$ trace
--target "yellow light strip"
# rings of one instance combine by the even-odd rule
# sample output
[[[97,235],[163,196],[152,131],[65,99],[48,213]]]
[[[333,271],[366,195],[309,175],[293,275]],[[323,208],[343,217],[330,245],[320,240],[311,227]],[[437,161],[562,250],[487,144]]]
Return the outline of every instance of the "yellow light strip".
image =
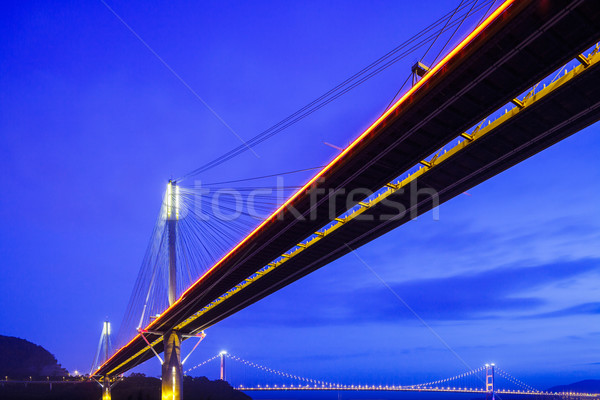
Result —
[[[149,348],[148,346],[145,347],[134,355],[130,357],[126,360],[108,372],[107,375],[111,375],[113,372],[118,370],[121,366],[125,365],[131,361],[144,353],[148,351],[151,351],[150,347],[155,347],[154,346],[159,343],[164,339],[161,335],[160,337],[151,343]]]

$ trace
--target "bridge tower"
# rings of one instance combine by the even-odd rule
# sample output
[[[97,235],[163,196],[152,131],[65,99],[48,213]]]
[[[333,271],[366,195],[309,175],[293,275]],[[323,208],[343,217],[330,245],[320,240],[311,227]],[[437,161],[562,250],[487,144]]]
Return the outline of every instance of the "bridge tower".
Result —
[[[171,330],[163,334],[164,350],[165,359],[162,365],[162,400],[181,400],[182,394],[182,381],[183,373],[180,348],[181,344],[181,334],[177,331]],[[168,296],[169,306],[173,305],[177,299],[176,292],[177,285],[176,280],[176,248],[177,224],[179,217],[179,189],[176,182],[170,180],[167,187],[166,203],[166,224],[167,228],[169,260],[168,281]]]
[[[220,367],[220,378],[223,382],[224,381],[226,380],[225,367],[225,357],[227,353],[226,351],[222,351],[218,354],[220,354],[220,362],[221,360]]]
[[[102,335],[100,345],[100,347],[103,347],[104,353],[104,361],[107,361],[109,358],[110,328],[110,321],[105,321],[103,325]],[[102,381],[102,400],[111,400],[111,387],[110,378],[108,375],[104,375]]]
[[[491,363],[493,364],[487,364],[485,365],[486,369],[486,380],[485,380],[487,396],[486,397],[493,400],[495,397],[495,392],[494,394],[495,389],[494,382],[494,368],[495,364]]]
[[[177,227],[177,222],[179,218],[179,189],[176,182],[170,180],[167,187],[166,206],[166,212],[168,243],[169,260],[168,277],[168,301],[170,307],[176,300],[176,277],[177,279],[176,272],[177,267],[176,260],[176,249]]]

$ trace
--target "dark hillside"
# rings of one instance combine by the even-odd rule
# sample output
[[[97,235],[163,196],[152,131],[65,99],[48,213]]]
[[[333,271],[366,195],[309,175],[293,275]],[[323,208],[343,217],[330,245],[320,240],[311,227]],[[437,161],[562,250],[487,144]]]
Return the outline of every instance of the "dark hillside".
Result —
[[[28,384],[15,382],[9,382],[0,387],[0,399],[5,400],[99,400],[101,396],[100,386],[95,382],[84,381],[76,382],[53,383],[51,388],[49,383],[32,383]],[[220,381],[210,381],[204,377],[196,378],[186,377],[184,381],[183,398],[197,400],[251,400],[251,398],[243,393],[235,390],[226,382]],[[161,381],[157,378],[146,377],[140,374],[134,374],[134,376],[128,377],[116,385],[112,392],[112,400],[161,400]]]
[[[591,380],[585,380],[565,385],[554,386],[554,387],[548,389],[548,391],[555,392],[568,392],[591,393],[600,393],[600,380]]]
[[[68,376],[68,372],[58,364],[56,358],[52,354],[42,347],[26,340],[14,337],[0,335],[0,377],[3,379],[7,376],[12,379],[35,377],[45,377],[49,376],[56,377]]]

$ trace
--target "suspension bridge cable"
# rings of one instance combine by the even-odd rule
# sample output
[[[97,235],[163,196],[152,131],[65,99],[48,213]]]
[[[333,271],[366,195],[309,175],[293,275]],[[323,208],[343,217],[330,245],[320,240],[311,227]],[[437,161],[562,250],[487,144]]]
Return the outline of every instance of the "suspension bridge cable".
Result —
[[[422,46],[443,32],[453,27],[456,23],[448,23],[457,12],[457,8],[452,12],[448,13],[418,33],[338,85],[281,121],[250,139],[243,145],[238,146],[178,179],[179,181],[213,168],[246,151],[308,116],[382,71]],[[443,27],[419,42],[408,50],[393,58],[381,67],[379,65],[420,39],[446,20]],[[461,10],[471,4],[475,4],[480,0],[472,0],[460,5]],[[470,11],[462,16],[468,15]],[[484,3],[489,4],[490,0]],[[478,6],[477,10],[482,9]]]
[[[192,186],[177,186],[178,196],[178,220],[176,226],[175,252],[177,269],[176,274],[176,293],[177,297],[189,287],[234,245],[255,228],[262,220],[279,206],[296,187],[283,186],[279,187],[247,185],[239,189],[210,186],[215,193],[211,196],[206,194],[203,189]],[[167,195],[165,194],[162,205],[145,252],[137,279],[117,335],[117,344],[121,347],[169,306],[168,295],[169,245],[167,223]],[[266,179],[270,176],[247,178],[241,181]],[[298,171],[286,171],[285,174],[300,172]]]
[[[437,385],[455,380],[456,380],[470,376],[478,373],[485,369],[485,367],[481,367],[474,370],[469,371],[465,373],[454,376],[449,378],[433,381],[420,384],[412,385],[410,386],[417,387],[424,387]]]
[[[450,42],[464,22],[467,18],[468,15],[470,14],[477,3],[477,0],[471,7],[471,8],[460,21],[457,25],[454,30],[440,50],[434,59],[431,64],[434,65],[438,59],[443,53],[446,47]],[[462,0],[461,0],[461,4],[462,4]]]
[[[514,377],[505,371],[497,367],[496,366],[495,370],[498,374],[499,375],[508,380],[514,384],[523,388],[529,391],[536,392],[540,392],[540,390],[536,389],[533,387],[525,383]]]
[[[409,81],[412,75],[412,73],[409,73],[405,80],[396,92],[386,107],[385,106],[384,112],[388,110],[394,103],[399,94],[400,94],[406,85]]]
[[[278,370],[273,369],[250,361],[245,360],[239,357],[227,353],[225,356],[233,360],[256,369],[268,372],[276,375],[309,383],[331,386],[336,385],[333,383],[319,380],[303,377],[293,374]]]
[[[443,52],[462,24],[468,17],[479,0],[476,0],[471,7],[471,9],[464,16],[461,21],[456,27],[454,31],[440,50],[435,58],[430,65],[435,65],[436,61]],[[452,13],[451,17],[447,20],[445,25],[443,29],[439,31],[439,32],[433,40],[428,48],[419,60],[423,61],[426,56],[431,49],[435,44],[452,18],[459,10],[464,0],[462,0]],[[399,94],[401,93],[405,86],[409,81],[413,74],[412,72],[408,74],[405,80],[385,108],[385,112],[392,106],[396,99]],[[495,2],[494,0],[486,12],[480,20],[477,25],[479,25]]]
[[[406,390],[443,390],[481,392],[486,391],[485,380],[478,376],[482,373],[486,373],[488,366],[486,365],[452,377],[419,384],[407,385],[398,385],[394,384],[393,387]],[[322,380],[309,378],[295,374],[272,368],[227,353],[225,354],[218,354],[186,370],[185,375],[223,356],[240,364],[240,365],[249,367],[257,371],[267,373],[278,377],[290,379],[306,383],[308,387],[345,388],[356,387],[376,387],[376,385],[342,385]],[[496,375],[508,380],[512,383],[523,388],[528,392],[533,393],[543,393],[509,374],[495,366]],[[507,391],[511,389],[499,389],[496,381],[494,390],[496,397],[500,398],[498,392]],[[246,377],[246,373],[244,370],[244,376]],[[453,381],[453,385],[448,385]],[[245,384],[239,387],[246,386]]]
[[[448,24],[452,19],[456,13],[460,8],[464,0],[461,0],[459,4],[452,12],[451,16],[447,19],[443,28],[441,29],[423,55],[420,59],[420,61],[422,61],[437,41],[444,30]],[[478,3],[477,2],[476,0],[474,4]]]
[[[211,183],[203,184],[203,186],[207,186],[220,185],[235,183],[244,182],[253,180],[257,180],[287,175],[316,170],[324,168],[324,166],[319,166],[317,167],[313,167],[307,168],[291,171],[283,172],[276,174],[267,175],[256,177],[246,178],[242,179]]]
[[[184,371],[185,374],[189,373],[191,371],[209,363],[214,360],[219,358],[222,355],[218,354],[214,356],[192,367],[187,370]]]
[[[101,350],[104,337],[104,331],[103,333],[100,337],[99,343],[98,345],[96,354],[93,361],[91,369],[90,374],[96,369],[99,363]]]

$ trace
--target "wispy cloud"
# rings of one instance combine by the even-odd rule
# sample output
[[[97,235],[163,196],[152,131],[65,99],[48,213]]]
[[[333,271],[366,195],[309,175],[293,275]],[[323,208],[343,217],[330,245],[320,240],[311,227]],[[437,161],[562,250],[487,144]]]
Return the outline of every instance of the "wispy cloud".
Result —
[[[587,303],[579,304],[575,306],[569,307],[554,311],[542,313],[537,314],[526,317],[528,318],[550,318],[563,317],[577,315],[596,315],[600,314],[600,302],[589,302]]]
[[[425,321],[479,320],[493,318],[550,318],[576,314],[600,312],[600,303],[587,303],[565,309],[541,312],[548,302],[543,296],[529,295],[532,291],[600,271],[600,260],[596,259],[560,262],[534,267],[510,266],[449,277],[421,279],[389,284]],[[404,321],[414,319],[413,313],[394,299],[387,289],[373,280],[362,287],[349,291],[332,286],[322,296],[305,298],[302,302],[285,300],[297,296],[287,296],[255,306],[260,308],[260,324],[269,323],[292,326],[346,324]],[[298,287],[289,288],[294,291],[302,288]]]

